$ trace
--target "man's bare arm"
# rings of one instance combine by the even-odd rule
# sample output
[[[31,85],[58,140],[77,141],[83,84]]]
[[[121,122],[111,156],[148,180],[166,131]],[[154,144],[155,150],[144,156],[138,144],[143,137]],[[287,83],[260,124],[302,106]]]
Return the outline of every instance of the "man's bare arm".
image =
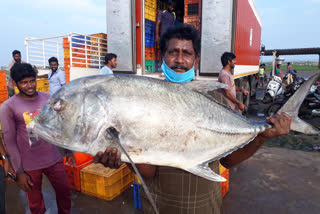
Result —
[[[254,140],[244,147],[239,149],[231,154],[220,160],[221,164],[228,168],[229,168],[240,163],[245,160],[251,157],[263,144],[266,140],[283,135],[290,133],[291,117],[284,113],[279,113],[281,114],[274,115],[273,117],[267,118],[268,123],[269,123],[273,125],[273,127],[259,134]]]

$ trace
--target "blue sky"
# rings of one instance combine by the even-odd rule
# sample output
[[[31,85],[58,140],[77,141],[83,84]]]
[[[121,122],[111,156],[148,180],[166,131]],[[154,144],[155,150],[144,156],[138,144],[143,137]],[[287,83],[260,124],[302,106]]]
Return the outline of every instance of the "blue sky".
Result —
[[[46,0],[17,0],[11,1],[3,0],[1,3],[0,26],[2,30],[0,38],[0,66],[6,66],[12,58],[11,54],[14,49],[22,50],[22,59],[26,60],[25,52],[24,39],[28,37],[40,38],[66,34],[72,32],[87,34],[106,32],[106,0],[56,0],[52,1]],[[318,13],[320,9],[320,0],[255,0],[256,5],[262,20],[262,42],[267,49],[274,48],[293,48],[320,47],[320,26]],[[291,60],[299,59],[306,60],[318,60],[318,56],[287,56],[286,59]]]
[[[254,0],[262,21],[262,38],[261,42],[266,46],[266,49],[281,48],[299,48],[320,47],[320,25],[319,20],[320,0]],[[320,58],[316,55],[310,55],[308,56],[283,56],[287,61],[299,59],[304,60],[313,60],[318,61]],[[265,57],[265,61],[271,57]]]

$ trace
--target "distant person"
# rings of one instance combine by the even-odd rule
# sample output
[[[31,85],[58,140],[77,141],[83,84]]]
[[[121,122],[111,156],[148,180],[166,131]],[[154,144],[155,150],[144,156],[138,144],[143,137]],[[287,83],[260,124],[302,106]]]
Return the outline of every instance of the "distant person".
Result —
[[[11,77],[16,84],[20,92],[3,103],[0,108],[0,123],[6,125],[2,126],[2,130],[6,147],[9,154],[11,163],[16,175],[16,183],[20,189],[26,192],[30,211],[33,214],[44,214],[46,210],[41,190],[43,179],[43,173],[47,177],[55,191],[58,209],[58,214],[70,214],[71,208],[71,195],[67,173],[60,153],[56,146],[42,139],[34,139],[33,145],[30,145],[30,137],[26,127],[30,122],[34,120],[40,110],[46,103],[50,97],[50,94],[36,91],[37,82],[36,81],[37,74],[30,64],[15,64],[11,69],[10,73]],[[72,152],[65,150],[68,162],[74,167],[76,163]]]
[[[262,87],[263,89],[264,85],[264,81],[265,69],[265,64],[261,64],[260,66],[259,73],[259,84],[258,82],[259,87]]]
[[[293,82],[293,78],[295,75],[295,73],[291,65],[288,66],[287,82],[288,85],[292,83]]]
[[[58,59],[55,57],[50,57],[48,61],[51,69],[50,69],[49,73],[44,75],[38,76],[40,78],[47,78],[49,82],[49,93],[52,95],[57,91],[64,85],[66,84],[66,76],[64,72],[59,67]]]
[[[27,63],[21,60],[21,52],[17,50],[14,50],[12,53],[13,60],[9,63],[8,68],[9,72],[10,70],[15,63]],[[14,93],[14,85],[12,84],[12,80],[10,76],[9,76],[7,84],[8,88],[8,93],[10,97],[14,95],[15,91]]]
[[[177,10],[176,13],[176,19],[174,23],[174,25],[178,25],[183,24],[183,12],[181,10]]]
[[[218,81],[227,85],[228,87],[229,88],[222,89],[220,90],[227,99],[229,106],[232,110],[236,110],[236,106],[238,106],[239,110],[242,112],[244,112],[246,108],[244,104],[236,98],[236,92],[241,92],[245,95],[249,96],[249,92],[247,90],[240,88],[235,85],[234,78],[232,73],[232,69],[234,69],[236,62],[236,57],[233,53],[227,52],[225,52],[221,57],[221,62],[223,66],[223,68],[220,72],[219,74]]]
[[[287,73],[289,73],[289,67],[291,66],[292,68],[291,63],[292,62],[288,62],[287,65]]]
[[[281,78],[282,81],[283,77],[283,76],[281,68],[281,64],[277,64],[275,71],[275,75]]]
[[[102,75],[106,75],[113,74],[113,69],[116,68],[118,63],[117,62],[117,55],[112,53],[108,53],[105,57],[105,66],[100,70],[99,74]]]
[[[176,16],[175,12],[174,12],[176,5],[174,1],[170,0],[169,0],[167,10],[164,10],[160,11],[157,17],[155,29],[155,42],[158,46],[160,37],[166,32],[169,27],[175,24]]]

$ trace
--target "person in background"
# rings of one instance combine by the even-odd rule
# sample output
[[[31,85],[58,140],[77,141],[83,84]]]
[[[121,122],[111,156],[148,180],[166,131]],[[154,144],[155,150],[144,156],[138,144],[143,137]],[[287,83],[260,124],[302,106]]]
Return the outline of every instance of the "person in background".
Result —
[[[12,178],[8,177],[8,172],[11,172],[14,177],[15,175],[15,174],[12,168],[9,160],[9,156],[5,149],[3,140],[2,133],[0,133],[0,160],[2,161],[2,165],[0,165],[0,214],[5,214],[6,212],[6,180],[9,182],[13,182]]]
[[[15,95],[3,103],[0,108],[0,121],[5,142],[12,166],[16,175],[16,185],[26,192],[29,204],[31,214],[45,213],[46,209],[41,190],[43,174],[45,174],[55,191],[59,214],[70,214],[71,204],[71,195],[67,173],[60,153],[55,145],[49,143],[42,139],[33,139],[31,145],[28,132],[26,126],[35,119],[40,110],[46,103],[50,97],[50,93],[36,92],[37,81],[36,80],[37,74],[30,64],[15,64],[11,69],[10,75],[19,90],[19,94]],[[75,160],[72,152],[65,150],[68,163],[75,166]]]
[[[275,71],[275,75],[281,78],[282,81],[283,78],[283,74],[281,68],[281,64],[277,64]]]
[[[291,84],[293,81],[293,76],[295,76],[294,70],[293,69],[291,65],[289,65],[288,68],[287,81],[287,85]]]
[[[227,99],[229,106],[232,110],[236,110],[236,106],[238,106],[239,110],[243,113],[245,111],[246,107],[243,103],[236,98],[236,92],[241,92],[248,97],[249,93],[248,91],[237,86],[235,84],[232,72],[232,69],[234,69],[236,62],[236,57],[233,53],[229,52],[225,52],[221,57],[221,62],[223,66],[223,68],[220,72],[219,74],[218,81],[227,85],[229,87],[227,88],[218,90],[227,98]]]
[[[49,93],[52,95],[57,91],[64,85],[66,84],[66,76],[64,72],[59,67],[58,59],[56,57],[52,57],[47,61],[49,62],[50,70],[48,74],[37,76],[40,78],[47,78],[49,82]]]
[[[260,66],[259,73],[259,84],[258,85],[263,88],[264,86],[264,77],[265,73],[264,75],[265,69],[265,64],[261,64]]]
[[[12,53],[13,60],[9,63],[8,68],[9,72],[10,70],[15,63],[27,63],[21,60],[21,52],[17,50],[14,50]],[[11,77],[9,76],[7,84],[9,97],[13,96],[15,92],[14,89],[14,88]]]
[[[174,13],[175,7],[176,5],[174,1],[170,0],[168,2],[168,6],[167,10],[164,10],[160,11],[157,17],[155,29],[155,43],[158,44],[159,44],[159,40],[162,35],[166,32],[169,27],[175,24],[176,16],[175,11]]]
[[[222,203],[221,187],[219,182],[213,182],[180,169],[163,166],[157,166],[146,164],[135,164],[142,175],[154,199],[160,214],[192,213],[195,214],[220,214]],[[162,69],[166,77],[167,81],[179,83],[189,82],[195,77],[194,70],[194,64],[200,52],[200,43],[199,32],[193,27],[189,25],[181,25],[170,28],[160,39],[160,49],[163,56],[163,62]],[[263,144],[267,139],[289,133],[290,129],[291,118],[287,115],[282,113],[267,119],[274,127],[261,133],[252,141],[244,147],[221,159],[220,163],[226,167],[229,168],[251,157]],[[117,149],[109,147],[103,152],[101,151],[97,153],[94,159],[95,163],[102,163],[105,167],[119,168],[121,164],[120,158],[121,154]],[[153,208],[142,191],[142,213],[154,213]],[[215,173],[219,173],[219,160],[208,164]]]
[[[104,75],[113,74],[113,69],[117,67],[117,55],[112,53],[108,53],[105,57],[105,66],[101,69],[99,73],[100,75]]]
[[[179,10],[177,10],[176,13],[176,19],[174,23],[174,25],[178,25],[183,24],[183,11]]]

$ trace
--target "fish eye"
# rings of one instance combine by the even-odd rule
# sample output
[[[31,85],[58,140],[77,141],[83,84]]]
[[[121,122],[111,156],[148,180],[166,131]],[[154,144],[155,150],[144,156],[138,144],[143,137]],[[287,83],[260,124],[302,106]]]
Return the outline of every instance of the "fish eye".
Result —
[[[60,99],[56,99],[53,104],[53,108],[54,110],[59,112],[60,111],[64,110],[66,106],[66,102],[62,99],[58,98]]]

